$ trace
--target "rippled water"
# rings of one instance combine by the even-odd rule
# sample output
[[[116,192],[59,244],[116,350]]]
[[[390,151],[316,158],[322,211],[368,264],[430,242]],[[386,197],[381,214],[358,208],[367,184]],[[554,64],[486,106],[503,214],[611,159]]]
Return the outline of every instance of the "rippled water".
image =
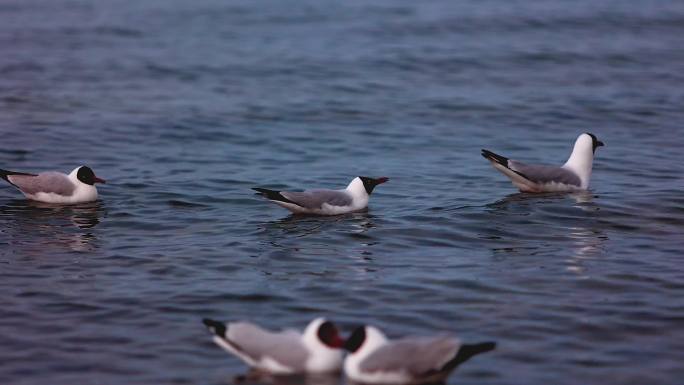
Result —
[[[469,361],[450,378],[450,384],[679,384],[684,374],[683,162],[684,6],[681,2],[555,1],[316,2],[182,1],[5,1],[0,4],[0,167],[23,171],[64,170],[87,164],[109,181],[94,204],[55,208],[26,201],[9,186],[0,188],[0,384],[226,384],[246,368],[212,344],[199,319],[250,319],[270,327],[300,327],[316,315],[326,314],[348,331],[361,321],[379,325],[392,336],[451,330],[467,341],[497,340],[498,350]],[[577,134],[591,130],[608,145],[598,151],[589,194],[521,195],[478,154],[483,146],[522,161],[563,163]],[[392,180],[375,191],[369,212],[330,218],[294,217],[252,195],[250,188],[344,187],[355,175],[388,175]]]

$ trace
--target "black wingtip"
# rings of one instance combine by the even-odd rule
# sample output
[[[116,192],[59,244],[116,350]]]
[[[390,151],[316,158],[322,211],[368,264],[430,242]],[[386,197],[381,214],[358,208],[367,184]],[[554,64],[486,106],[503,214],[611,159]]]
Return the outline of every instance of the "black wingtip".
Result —
[[[4,179],[4,180],[13,185],[16,186],[15,184],[11,182],[8,178],[8,176],[14,175],[35,176],[37,175],[35,174],[26,173],[20,172],[15,172],[7,170],[1,169],[0,170],[0,178]]]
[[[267,198],[270,199],[278,198],[281,194],[277,191],[263,188],[254,187],[256,188],[252,188],[252,190],[256,191],[258,194]]]
[[[226,332],[226,328],[225,324],[221,323],[221,322],[206,318],[205,317],[202,321],[207,328],[212,332],[218,336],[224,338],[225,338]]]
[[[13,175],[27,175],[27,176],[32,175],[34,174],[23,173],[10,171],[8,170],[0,169],[0,178],[1,178],[12,184],[12,183],[8,178],[8,176]]]
[[[481,153],[483,157],[491,161],[494,161],[506,167],[508,167],[508,158],[505,157],[485,149],[482,149],[482,153]]]
[[[11,172],[6,170],[0,169],[0,178],[1,178],[9,182],[8,177],[8,176]]]
[[[297,203],[290,200],[284,197],[279,191],[271,190],[263,188],[252,188],[252,190],[257,191],[258,194],[270,200],[274,201],[278,201],[298,205]]]
[[[474,356],[483,353],[490,351],[496,348],[496,342],[485,342],[484,343],[474,344],[470,344],[462,345],[459,350],[456,356],[450,363],[450,367],[454,368],[465,362]]]

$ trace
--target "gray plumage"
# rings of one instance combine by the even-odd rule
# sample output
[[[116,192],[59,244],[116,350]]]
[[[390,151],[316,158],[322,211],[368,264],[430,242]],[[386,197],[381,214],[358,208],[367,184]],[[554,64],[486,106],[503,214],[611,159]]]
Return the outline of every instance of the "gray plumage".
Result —
[[[308,352],[301,342],[301,335],[295,331],[272,332],[246,322],[230,323],[226,333],[226,341],[240,352],[251,358],[253,361],[258,362],[264,357],[270,357],[279,363],[296,371],[304,371],[307,358],[308,358]]]
[[[309,190],[302,192],[290,192],[284,191],[280,192],[281,195],[300,206],[309,209],[321,209],[324,203],[332,206],[349,206],[352,202],[352,198],[349,194],[342,190],[333,190],[322,189],[318,190]]]
[[[36,194],[41,192],[46,193],[53,193],[58,195],[67,196],[72,194],[76,187],[66,174],[55,172],[44,172],[37,175],[30,175],[16,174],[7,176],[8,181],[14,185],[26,194]]]
[[[581,185],[581,181],[578,175],[568,169],[561,167],[538,165],[531,165],[508,159],[508,167],[512,170],[520,174],[527,179],[533,182],[541,184],[552,183],[560,183],[568,185],[579,186]]]
[[[461,343],[456,339],[445,336],[438,336],[434,337],[399,339],[381,347],[361,362],[360,369],[365,372],[375,372],[406,371],[414,377],[428,375],[441,370],[458,352]]]

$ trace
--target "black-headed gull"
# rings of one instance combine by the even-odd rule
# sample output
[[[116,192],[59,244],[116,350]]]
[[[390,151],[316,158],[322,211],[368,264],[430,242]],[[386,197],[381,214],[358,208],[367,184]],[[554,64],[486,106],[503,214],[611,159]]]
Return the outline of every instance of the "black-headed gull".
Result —
[[[588,188],[592,170],[594,155],[596,148],[605,145],[596,136],[590,133],[582,133],[577,139],[570,157],[563,166],[528,165],[499,155],[485,149],[482,150],[482,156],[491,161],[492,165],[498,170],[511,179],[512,183],[522,192],[551,192],[584,190]]]
[[[469,345],[464,345],[457,339],[448,335],[429,337],[409,337],[391,341],[376,327],[366,325],[357,328],[347,340],[344,348],[349,351],[344,363],[344,371],[347,377],[356,382],[372,384],[414,384],[437,383],[445,380],[454,369],[473,356],[495,349],[496,344],[491,342]]]
[[[271,201],[297,214],[336,215],[354,212],[361,211],[367,208],[370,196],[376,186],[386,182],[390,179],[386,177],[375,178],[359,176],[353,179],[345,189],[337,190],[322,189],[312,190],[308,190],[301,192],[277,191],[261,188],[255,188],[253,189]]]
[[[103,179],[98,178],[90,168],[86,166],[80,166],[75,169],[68,175],[63,173],[50,171],[37,174],[33,174],[9,171],[0,169],[0,177],[19,189],[28,199],[47,203],[68,204],[73,204],[94,201],[98,199],[98,193],[94,183],[106,183]]]
[[[271,332],[249,322],[234,322],[225,324],[214,320],[204,319],[204,323],[214,335],[213,339],[216,344],[239,358],[252,368],[273,374],[323,373],[340,371],[342,365],[344,340],[340,337],[337,329],[333,323],[322,318],[316,318],[308,324],[303,333],[293,330],[286,330],[279,332]]]

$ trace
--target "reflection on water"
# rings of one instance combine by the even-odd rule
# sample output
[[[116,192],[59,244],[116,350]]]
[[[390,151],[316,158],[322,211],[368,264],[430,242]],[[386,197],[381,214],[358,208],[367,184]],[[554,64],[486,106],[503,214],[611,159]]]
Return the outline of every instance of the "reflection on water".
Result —
[[[568,196],[574,199],[576,203],[580,204],[589,203],[593,202],[594,198],[594,193],[590,191],[584,190],[585,191],[581,191],[573,192],[569,193]],[[577,206],[580,207],[586,207],[584,206]]]
[[[271,255],[276,256],[280,259],[286,258],[299,260],[302,256],[318,256],[325,258],[335,255],[343,255],[347,258],[356,262],[351,269],[362,275],[367,274],[369,270],[366,266],[373,258],[373,248],[379,244],[378,239],[369,235],[369,231],[378,229],[377,218],[365,211],[334,216],[291,215],[277,220],[265,222],[258,225],[259,235],[262,247],[270,250]],[[330,242],[330,236],[343,238],[335,242]]]
[[[14,200],[0,207],[0,218],[4,223],[5,228],[3,235],[7,238],[6,242],[16,245],[22,245],[21,249],[24,254],[44,255],[46,248],[53,251],[63,250],[80,251],[91,251],[97,247],[97,237],[89,230],[100,224],[100,219],[105,213],[105,206],[99,201],[75,205],[56,205],[26,200]]]
[[[58,205],[28,200],[15,200],[5,205],[0,206],[0,216],[5,217],[13,217],[18,220],[49,221],[58,221],[62,219],[68,219],[75,226],[84,229],[93,228],[99,223],[99,219],[104,211],[104,206],[101,201],[90,202],[74,205]]]
[[[354,381],[352,380],[346,379],[345,382],[341,382],[341,384],[352,385],[368,385],[367,383],[363,383]],[[428,383],[425,385],[444,385],[447,383],[443,381],[441,382],[434,382]],[[393,384],[388,384],[391,385]]]
[[[234,377],[232,381],[233,384],[248,385],[255,385],[259,384],[268,385],[335,385],[340,384],[340,374],[320,374],[298,375],[273,375],[252,369],[245,374]]]
[[[560,192],[538,193],[514,193],[485,206],[495,211],[500,210],[506,211],[509,205],[514,204],[519,204],[524,206],[533,205],[545,202],[552,202],[564,199],[569,197],[575,200],[576,203],[590,203],[593,199],[593,193],[589,191],[579,191],[575,192]]]
[[[578,274],[578,275],[586,277],[586,268],[583,264],[583,261],[589,259],[599,256],[603,253],[604,245],[608,238],[602,230],[598,229],[594,229],[577,227],[569,228],[569,237],[573,240],[572,245],[572,255],[567,259],[568,265],[567,270]]]
[[[377,226],[373,223],[373,216],[366,212],[360,212],[334,216],[290,215],[281,219],[260,224],[258,228],[262,230],[267,237],[272,238],[283,238],[284,235],[288,240],[292,237],[301,238],[316,235],[320,233],[329,227],[345,226],[351,232],[355,234],[362,234]]]
[[[3,181],[0,204],[0,385],[71,384],[226,384],[246,366],[208,347],[198,316],[212,315],[251,319],[272,326],[301,323],[322,312],[344,324],[370,321],[404,336],[455,326],[465,339],[480,337],[502,340],[502,350],[486,359],[473,361],[451,378],[449,384],[681,384],[684,331],[682,236],[684,217],[680,155],[684,146],[681,74],[684,9],[682,1],[664,0],[643,5],[625,1],[520,1],[507,8],[504,1],[348,1],[325,7],[312,1],[295,2],[155,1],[92,2],[3,0],[0,39],[10,40],[0,54],[0,133],[0,167],[21,170],[64,170],[84,161],[116,182],[101,189],[103,203],[57,207],[28,202]],[[596,155],[591,193],[520,195],[478,153],[482,146],[531,161],[563,161],[577,135],[588,129],[610,144]],[[372,197],[372,212],[333,217],[293,217],[285,210],[252,196],[251,187],[270,180],[288,181],[287,186],[336,185],[344,175],[390,174],[394,180]]]
[[[100,219],[99,214],[102,208],[99,202],[92,202],[94,203],[81,205],[79,206],[71,207],[71,222],[77,227],[84,229],[88,229],[93,228],[100,223]]]
[[[486,206],[491,213],[504,215],[503,224],[495,222],[491,224],[504,235],[489,238],[505,242],[509,246],[492,248],[499,258],[512,255],[531,256],[544,252],[558,255],[566,261],[566,270],[585,278],[587,273],[586,261],[601,255],[604,251],[604,245],[608,238],[601,224],[595,218],[601,207],[594,201],[595,195],[590,191],[580,191],[568,193],[546,193],[542,194],[514,193]],[[512,215],[518,215],[526,218],[511,222]],[[566,201],[569,197],[576,203],[570,207]]]

